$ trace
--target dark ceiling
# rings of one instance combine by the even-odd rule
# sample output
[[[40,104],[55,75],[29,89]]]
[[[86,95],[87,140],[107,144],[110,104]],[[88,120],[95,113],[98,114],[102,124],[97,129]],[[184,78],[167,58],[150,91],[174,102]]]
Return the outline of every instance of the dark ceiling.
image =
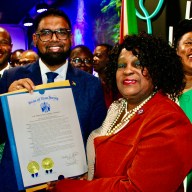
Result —
[[[152,19],[152,26],[154,35],[159,35],[168,40],[168,32],[169,26],[175,26],[180,20],[185,18],[186,4],[188,1],[192,2],[192,0],[164,0],[164,5],[159,13],[156,17]],[[0,11],[0,24],[22,24],[23,20],[29,13],[31,17],[36,17],[37,13],[35,8],[38,3],[42,1],[42,0],[1,0]],[[73,24],[75,23],[78,10],[78,4],[82,1],[84,1],[86,8],[86,15],[89,20],[87,30],[92,32],[95,25],[96,17],[100,16],[101,12],[101,2],[110,2],[110,0],[44,0],[50,7],[62,8],[70,18]],[[156,8],[160,0],[144,0],[144,4],[149,14],[151,14]],[[145,20],[138,19],[138,27],[139,31],[146,30],[147,26]],[[138,4],[139,0],[135,0],[136,8],[139,12],[143,15],[143,14]],[[99,35],[95,37],[99,39],[102,35],[101,33],[105,33],[106,28],[102,30]],[[90,38],[93,38],[94,32],[93,36],[90,32]],[[105,41],[109,41],[106,38]],[[192,7],[190,11],[192,12]],[[113,25],[114,23],[109,24]],[[192,17],[192,13],[190,14]]]
[[[33,17],[36,13],[35,6],[41,1],[35,0],[5,0],[0,6],[0,24],[20,24],[25,17],[29,14]],[[46,0],[43,2],[45,2],[50,6],[57,6],[57,0]],[[68,2],[66,1],[65,1],[66,3]],[[60,2],[62,2],[61,0]]]
[[[28,48],[31,48],[32,44],[32,39],[33,27],[24,27],[23,24],[23,20],[27,17],[25,16],[30,15],[33,19],[38,14],[36,11],[36,5],[39,3],[44,2],[48,4],[48,7],[51,7],[58,8],[64,11],[69,17],[73,27],[77,22],[77,14],[79,11],[79,6],[83,7],[82,6],[82,1],[83,3],[85,16],[87,20],[86,21],[85,30],[88,35],[86,33],[86,38],[92,38],[92,27],[95,16],[101,9],[100,4],[102,0],[48,0],[0,0],[0,2],[3,1],[0,6],[0,27],[10,27],[18,27],[20,26],[25,32],[26,30],[26,37],[28,40]],[[88,46],[92,49],[93,49],[93,43],[90,44],[90,40],[86,40],[85,44],[89,44]],[[12,36],[16,34],[11,34]],[[111,0],[106,0],[109,1]]]
[[[40,2],[42,2],[42,0],[0,0],[1,1],[3,1],[0,6],[0,24],[21,24],[23,20],[27,15],[28,14],[33,17],[37,14],[36,11],[36,5]],[[43,0],[43,2],[47,3],[49,7],[54,7],[58,8],[63,7],[67,9],[68,8],[74,12],[75,14],[79,0]],[[90,5],[90,7],[94,8],[94,9],[92,13],[95,13],[97,6],[99,9],[101,0],[84,0],[85,3]]]

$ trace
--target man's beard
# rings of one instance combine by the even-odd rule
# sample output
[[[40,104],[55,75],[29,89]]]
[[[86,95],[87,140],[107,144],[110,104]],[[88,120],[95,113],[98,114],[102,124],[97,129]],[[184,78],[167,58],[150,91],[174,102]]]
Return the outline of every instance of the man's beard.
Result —
[[[40,58],[41,58],[43,62],[51,66],[59,65],[65,63],[67,58],[69,57],[71,49],[67,50],[69,51],[63,52],[55,52],[41,53],[38,49],[38,54]]]

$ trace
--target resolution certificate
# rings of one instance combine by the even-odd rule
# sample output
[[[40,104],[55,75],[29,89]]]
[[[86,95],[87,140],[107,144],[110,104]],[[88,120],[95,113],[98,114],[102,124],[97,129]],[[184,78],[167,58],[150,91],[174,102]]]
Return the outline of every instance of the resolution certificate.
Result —
[[[12,151],[19,189],[21,189],[22,181],[24,188],[50,181],[58,180],[59,177],[72,177],[80,175],[87,172],[87,167],[84,146],[77,114],[72,92],[71,87],[59,87],[55,88],[36,90],[33,94],[27,93],[21,93],[4,96],[2,100],[10,142]]]

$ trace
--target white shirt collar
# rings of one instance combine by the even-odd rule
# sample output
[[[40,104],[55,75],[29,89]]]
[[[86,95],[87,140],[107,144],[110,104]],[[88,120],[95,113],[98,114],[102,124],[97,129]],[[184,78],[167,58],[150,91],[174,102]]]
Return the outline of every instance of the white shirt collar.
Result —
[[[54,81],[57,82],[57,81],[61,81],[66,80],[66,76],[68,65],[68,60],[66,60],[66,62],[59,68],[55,71],[53,71],[59,74],[55,79]],[[51,71],[49,69],[46,65],[45,65],[41,59],[40,57],[39,60],[39,64],[42,78],[43,84],[47,83],[47,77],[46,73]]]
[[[8,62],[8,64],[5,68],[0,71],[1,77],[3,75],[4,71],[11,68],[10,64]]]

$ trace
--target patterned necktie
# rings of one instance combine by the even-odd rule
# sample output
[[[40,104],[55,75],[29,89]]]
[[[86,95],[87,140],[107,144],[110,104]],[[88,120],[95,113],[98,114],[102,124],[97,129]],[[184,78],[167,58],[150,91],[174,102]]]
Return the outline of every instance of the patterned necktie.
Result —
[[[47,77],[47,83],[55,82],[54,81],[54,80],[58,75],[58,73],[52,72],[48,72],[46,73]]]

